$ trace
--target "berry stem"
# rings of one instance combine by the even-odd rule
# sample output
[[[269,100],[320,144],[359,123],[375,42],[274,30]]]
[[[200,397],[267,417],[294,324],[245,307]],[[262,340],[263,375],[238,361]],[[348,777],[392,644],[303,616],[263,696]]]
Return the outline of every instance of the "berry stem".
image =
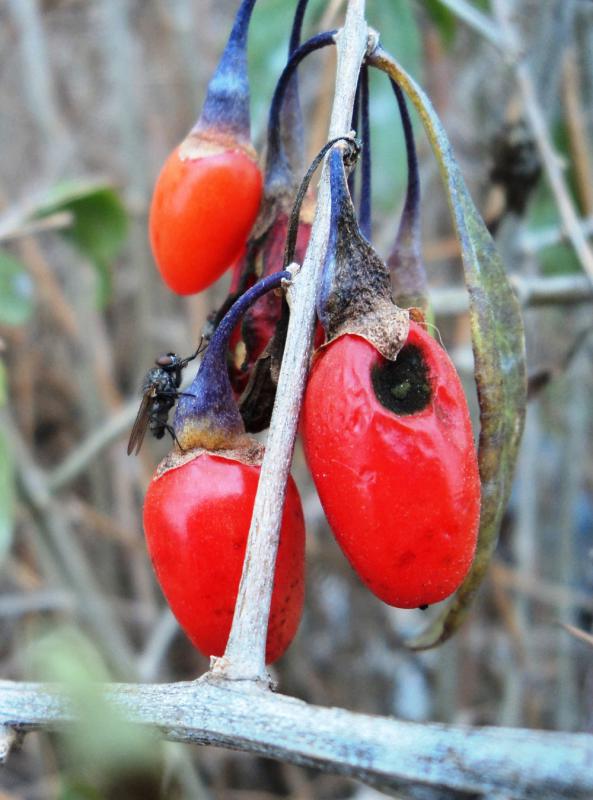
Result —
[[[250,306],[266,293],[279,287],[283,280],[291,279],[291,272],[281,271],[265,277],[244,293],[227,312],[216,329],[196,376],[190,387],[179,399],[173,426],[178,440],[183,449],[201,446],[211,449],[221,449],[234,446],[238,437],[245,436],[245,428],[234,397],[229,377],[226,359],[229,339],[239,320]]]
[[[302,203],[306,194],[312,177],[321,162],[328,151],[336,144],[341,141],[347,142],[357,157],[359,149],[358,142],[350,137],[336,137],[325,144],[314,159],[303,178],[293,204],[289,224],[283,262],[283,268],[285,268],[294,261],[298,231],[299,217]]]
[[[283,145],[281,131],[281,113],[288,88],[298,66],[307,55],[326,46],[335,44],[335,36],[338,30],[331,30],[314,36],[298,47],[290,57],[277,83],[271,103],[268,123],[265,192],[267,196],[273,195],[277,186],[285,187],[292,184],[292,172]]]
[[[250,97],[247,60],[247,43],[249,23],[256,0],[243,0],[238,10],[225,48],[214,74],[209,83],[206,98],[200,116],[191,132],[201,133],[211,130],[228,134],[243,142],[250,142]]]
[[[421,195],[418,162],[412,124],[404,93],[396,82],[391,78],[391,84],[396,97],[400,113],[406,146],[408,173],[406,196],[401,218],[393,248],[387,260],[390,269],[394,300],[401,306],[418,306],[424,309],[428,308],[427,291],[427,279],[421,253],[420,201]]]
[[[287,87],[283,108],[281,133],[289,165],[293,175],[301,172],[305,156],[304,149],[304,129],[302,112],[300,102],[298,80],[298,73],[295,71]],[[309,0],[298,0],[293,20],[289,43],[288,54],[288,59],[300,47],[303,22]]]
[[[301,42],[302,28],[305,14],[309,0],[298,0],[294,15],[289,44],[289,58],[299,47]]]
[[[363,235],[370,241],[372,237],[372,198],[371,175],[371,141],[369,95],[369,71],[366,65],[361,69],[360,84],[361,134],[362,140],[361,171],[361,187],[359,221],[360,229]]]

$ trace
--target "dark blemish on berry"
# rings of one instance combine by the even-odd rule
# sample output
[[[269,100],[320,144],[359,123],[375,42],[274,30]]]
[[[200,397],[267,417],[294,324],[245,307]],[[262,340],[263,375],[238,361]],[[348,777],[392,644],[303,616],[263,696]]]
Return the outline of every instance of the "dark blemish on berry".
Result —
[[[380,366],[374,367],[371,373],[371,377],[375,393],[380,403],[389,410],[399,415],[407,415],[419,412],[427,407],[431,401],[432,395],[428,368],[420,349],[414,345],[407,345],[402,348],[395,361],[386,361]]]

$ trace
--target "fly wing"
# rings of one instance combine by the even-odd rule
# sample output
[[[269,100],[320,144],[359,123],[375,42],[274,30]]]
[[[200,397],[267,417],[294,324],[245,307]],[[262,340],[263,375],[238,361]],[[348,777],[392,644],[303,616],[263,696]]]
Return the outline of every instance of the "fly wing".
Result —
[[[134,422],[130,435],[127,448],[127,455],[137,455],[139,452],[149,425],[151,407],[154,397],[154,389],[150,388],[144,392],[139,409]]]

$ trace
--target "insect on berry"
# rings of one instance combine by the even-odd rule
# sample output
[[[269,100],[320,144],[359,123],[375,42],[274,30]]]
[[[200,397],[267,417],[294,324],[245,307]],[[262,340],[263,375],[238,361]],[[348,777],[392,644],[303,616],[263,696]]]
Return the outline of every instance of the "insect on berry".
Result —
[[[476,544],[480,501],[480,484],[469,413],[460,380],[444,349],[390,299],[390,277],[386,266],[360,233],[347,187],[341,153],[337,147],[330,154],[331,200],[331,230],[317,310],[329,342],[316,354],[305,393],[302,429],[306,458],[331,529],[358,576],[382,601],[400,608],[420,607],[445,599],[458,588],[471,566]]]
[[[262,194],[262,178],[250,137],[249,90],[246,53],[248,27],[255,0],[243,0],[220,62],[210,84],[200,117],[186,138],[168,157],[157,179],[151,203],[149,222],[150,241],[157,266],[165,282],[173,291],[183,295],[199,292],[219,278],[239,255],[257,216]]]
[[[142,387],[142,399],[130,436],[127,449],[127,455],[138,454],[142,445],[146,432],[150,427],[151,433],[158,439],[162,439],[166,430],[175,438],[174,431],[168,423],[168,416],[180,395],[179,390],[183,368],[198,356],[202,348],[201,343],[197,350],[190,356],[183,359],[171,352],[160,356],[155,360],[155,367],[149,370],[144,379]]]
[[[290,272],[279,272],[255,284],[229,310],[214,333],[192,386],[179,399],[173,424],[177,446],[159,466],[149,486],[144,503],[144,528],[149,551],[159,583],[176,618],[195,646],[206,656],[221,656],[225,649],[232,622],[264,448],[247,434],[233,396],[226,364],[228,340],[240,317],[255,300],[290,277]],[[298,628],[304,597],[304,521],[300,499],[294,481],[289,479],[283,514],[267,638],[266,659],[269,664],[279,658],[289,645]]]

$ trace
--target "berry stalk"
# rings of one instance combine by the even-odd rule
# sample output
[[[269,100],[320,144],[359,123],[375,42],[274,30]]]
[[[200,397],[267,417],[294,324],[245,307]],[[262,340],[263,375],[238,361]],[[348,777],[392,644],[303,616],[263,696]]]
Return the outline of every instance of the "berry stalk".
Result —
[[[281,286],[282,282],[291,278],[291,272],[281,271],[262,279],[238,299],[224,316],[214,334],[195,378],[188,391],[181,396],[177,408],[173,425],[178,442],[184,450],[195,447],[203,447],[211,450],[233,448],[245,435],[245,428],[234,397],[229,377],[226,359],[229,339],[240,319],[249,307],[266,293]]]
[[[371,173],[371,140],[369,94],[369,70],[367,66],[362,67],[360,81],[360,102],[362,147],[361,164],[361,186],[359,220],[360,229],[365,238],[371,241],[372,235],[372,196]]]
[[[398,230],[392,251],[387,259],[387,263],[390,269],[392,286],[395,302],[402,307],[418,306],[426,311],[428,307],[427,277],[421,254],[421,240],[420,207],[421,195],[418,162],[412,125],[405,97],[399,85],[391,78],[391,83],[399,108],[406,146],[408,177],[405,201]]]
[[[265,192],[267,196],[273,194],[276,186],[283,187],[292,183],[292,173],[283,144],[281,132],[281,114],[288,88],[299,64],[310,54],[326,46],[335,44],[335,36],[338,30],[331,30],[314,36],[298,47],[290,57],[277,83],[271,103],[268,123],[267,146],[267,156],[265,182]]]

